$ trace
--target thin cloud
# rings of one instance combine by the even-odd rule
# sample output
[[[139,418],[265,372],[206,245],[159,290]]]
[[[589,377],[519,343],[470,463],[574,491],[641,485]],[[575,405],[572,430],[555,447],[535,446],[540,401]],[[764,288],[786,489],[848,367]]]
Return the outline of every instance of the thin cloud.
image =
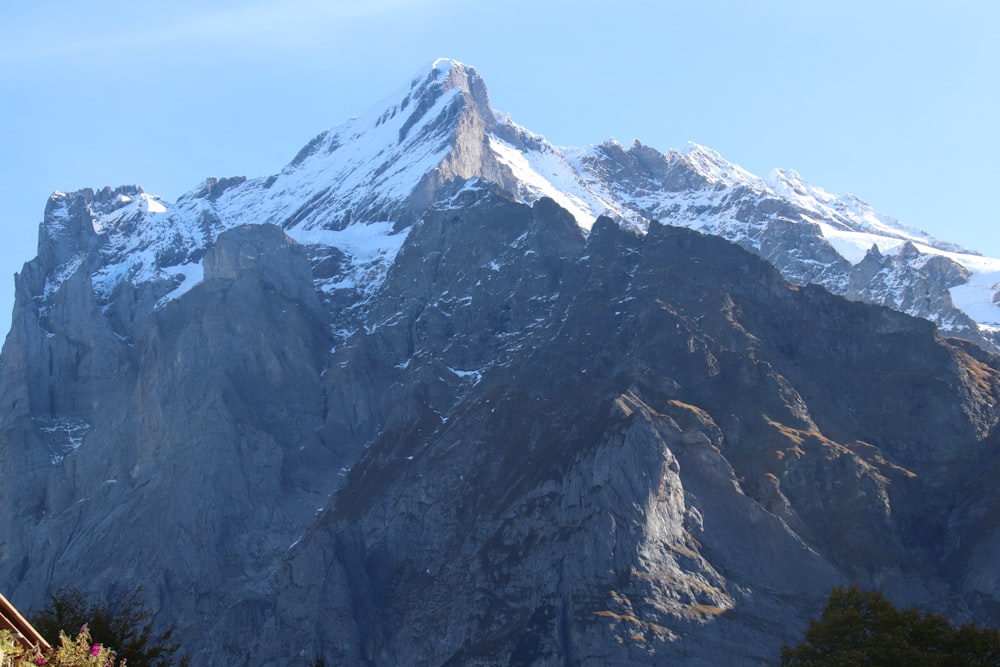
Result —
[[[301,46],[317,39],[336,40],[338,28],[349,22],[377,19],[391,20],[416,12],[429,11],[456,4],[455,0],[369,0],[365,2],[321,2],[314,0],[299,0],[290,2],[263,4],[199,13],[196,8],[179,9],[177,19],[157,24],[154,19],[125,15],[114,21],[104,21],[89,30],[71,21],[54,22],[48,16],[34,15],[8,24],[0,35],[0,64],[20,65],[78,57],[118,56],[122,53],[174,44],[210,42],[252,46]]]

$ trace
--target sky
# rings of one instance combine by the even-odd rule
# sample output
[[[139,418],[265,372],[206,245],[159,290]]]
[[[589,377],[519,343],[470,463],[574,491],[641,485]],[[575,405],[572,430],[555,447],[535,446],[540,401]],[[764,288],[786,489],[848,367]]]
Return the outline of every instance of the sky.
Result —
[[[7,331],[13,300],[13,274],[36,253],[38,227],[50,192],[133,184],[172,201],[211,176],[263,176],[278,172],[315,135],[367,110],[440,56],[475,65],[487,83],[494,108],[558,146],[586,146],[613,138],[626,145],[634,139],[665,152],[693,140],[762,177],[775,168],[795,169],[805,180],[834,194],[852,193],[906,224],[994,257],[1000,257],[1000,215],[995,200],[1000,170],[1000,3],[989,1],[666,0],[609,2],[546,0],[471,3],[466,0],[335,0],[122,2],[107,0],[8,0],[0,5],[0,226],[0,330]]]

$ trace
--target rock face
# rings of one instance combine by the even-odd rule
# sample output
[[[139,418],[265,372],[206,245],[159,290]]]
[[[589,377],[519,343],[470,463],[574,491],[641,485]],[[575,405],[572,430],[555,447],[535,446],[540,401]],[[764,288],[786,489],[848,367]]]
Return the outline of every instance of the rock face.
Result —
[[[334,665],[776,665],[781,644],[795,640],[836,583],[855,582],[962,620],[1000,624],[1000,567],[996,562],[1000,363],[985,339],[940,338],[932,322],[786,281],[790,265],[841,281],[842,292],[877,302],[872,285],[888,285],[912,308],[926,308],[975,275],[961,263],[911,245],[884,254],[877,246],[853,264],[823,240],[821,223],[793,222],[791,194],[750,199],[751,179],[700,150],[666,156],[644,146],[595,148],[604,158],[575,157],[577,174],[592,173],[635,193],[634,210],[580,223],[582,196],[547,198],[515,158],[551,150],[541,139],[490,113],[485,88],[471,67],[439,64],[381,110],[317,138],[282,173],[268,179],[214,179],[170,208],[136,187],[52,196],[41,231],[38,256],[17,276],[15,316],[0,362],[0,588],[23,609],[38,608],[59,585],[107,596],[140,584],[160,624],[175,623],[193,664],[280,665],[322,657]],[[729,211],[751,231],[733,241],[687,228],[696,205]],[[381,132],[397,152],[366,152]],[[808,191],[786,174],[782,186],[800,198]],[[764,259],[792,258],[781,271]],[[708,188],[715,204],[694,203]]]

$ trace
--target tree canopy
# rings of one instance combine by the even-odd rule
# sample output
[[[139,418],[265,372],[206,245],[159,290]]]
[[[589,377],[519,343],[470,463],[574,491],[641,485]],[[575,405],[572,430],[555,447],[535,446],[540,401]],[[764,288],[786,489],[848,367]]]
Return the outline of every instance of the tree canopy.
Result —
[[[810,622],[803,643],[782,648],[781,667],[855,667],[859,665],[870,665],[876,667],[956,667],[1000,667],[1000,632],[991,628],[981,628],[971,623],[956,628],[942,615],[921,612],[914,608],[898,609],[880,593],[852,586],[834,588],[820,620]]]

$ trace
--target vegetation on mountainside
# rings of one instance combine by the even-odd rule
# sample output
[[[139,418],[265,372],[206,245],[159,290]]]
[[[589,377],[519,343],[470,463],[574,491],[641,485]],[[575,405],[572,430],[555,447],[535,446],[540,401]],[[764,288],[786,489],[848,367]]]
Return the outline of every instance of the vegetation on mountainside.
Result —
[[[953,667],[959,665],[971,667],[1000,667],[1000,631],[990,628],[982,628],[970,623],[956,628],[942,615],[920,612],[914,608],[898,609],[878,591],[862,591],[858,586],[834,588],[820,620],[811,622],[801,643],[782,648],[781,667],[854,667],[858,665],[870,665],[876,667]]]

